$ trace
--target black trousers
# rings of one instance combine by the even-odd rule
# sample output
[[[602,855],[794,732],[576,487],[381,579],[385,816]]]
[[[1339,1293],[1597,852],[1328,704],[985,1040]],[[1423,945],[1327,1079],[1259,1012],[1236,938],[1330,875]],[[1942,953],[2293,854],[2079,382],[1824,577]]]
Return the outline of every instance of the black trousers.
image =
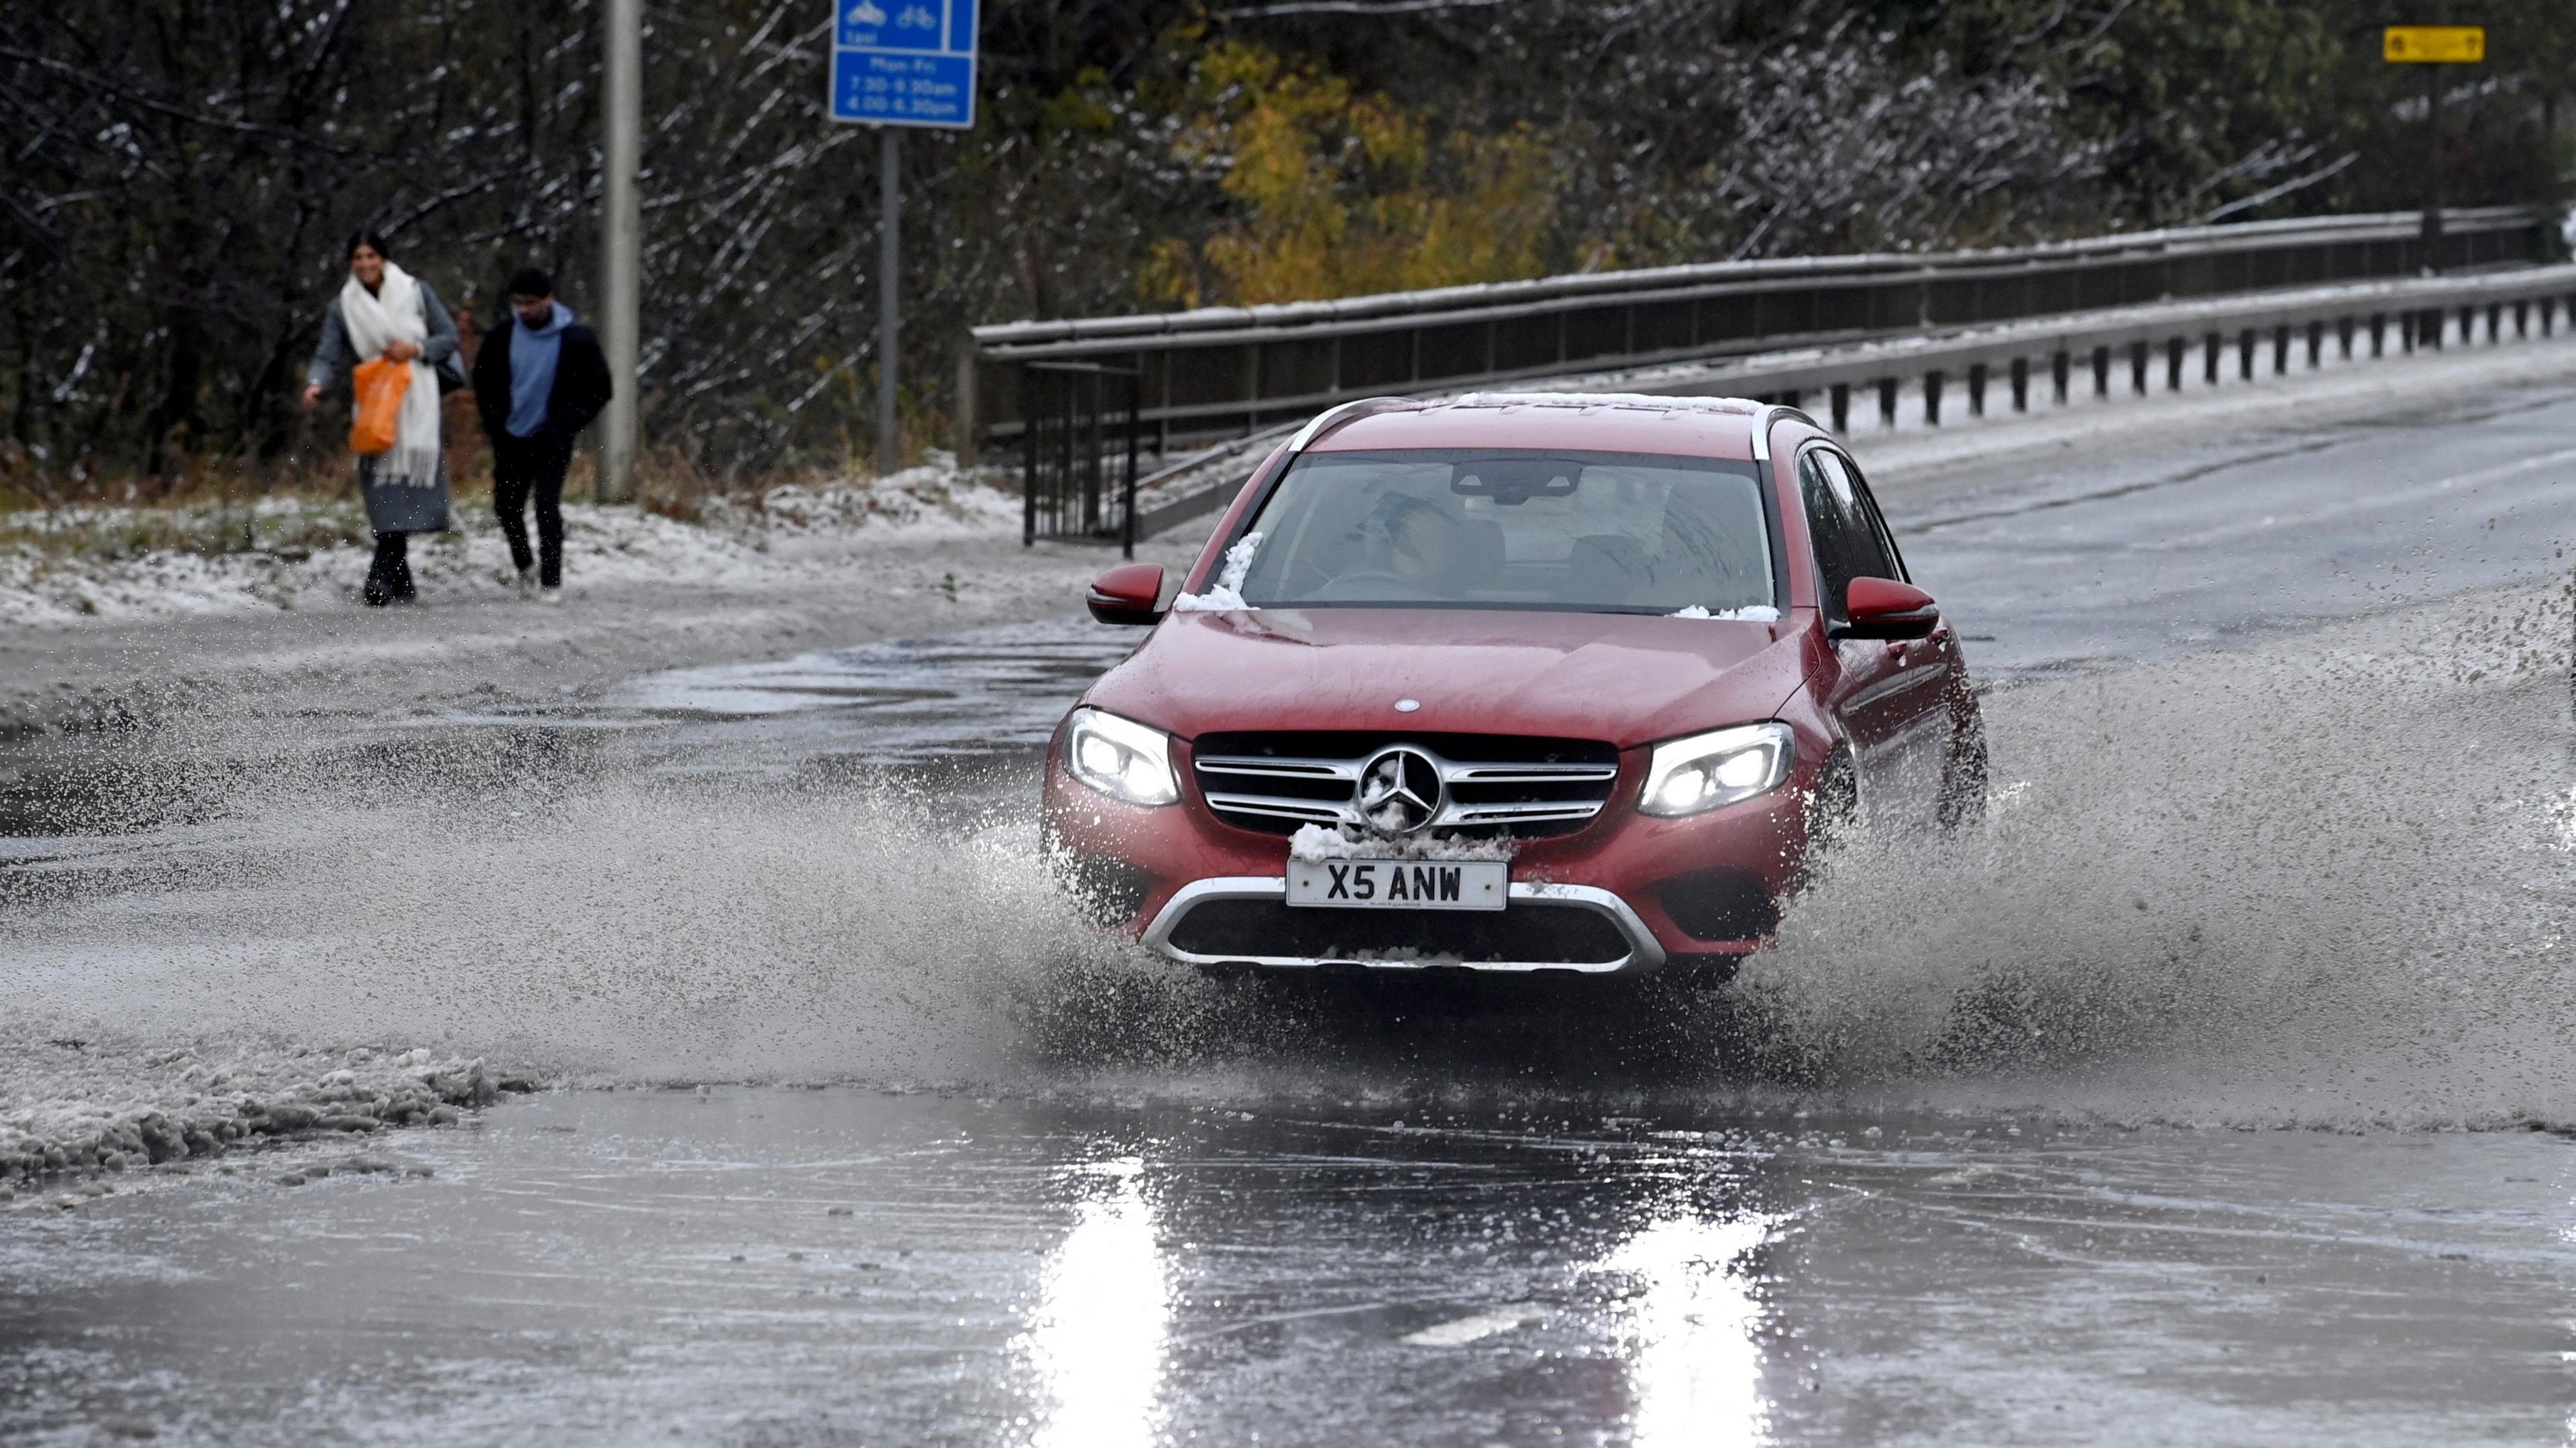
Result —
[[[508,542],[514,567],[523,573],[535,563],[542,588],[561,586],[563,527],[561,495],[572,452],[570,441],[542,435],[528,440],[506,436],[494,439],[494,505],[496,518]],[[539,544],[532,559],[524,512],[533,498]]]
[[[362,598],[367,605],[377,607],[398,602],[409,603],[416,598],[414,579],[407,560],[408,534],[403,532],[380,532],[375,534],[375,547],[370,569],[362,591]]]

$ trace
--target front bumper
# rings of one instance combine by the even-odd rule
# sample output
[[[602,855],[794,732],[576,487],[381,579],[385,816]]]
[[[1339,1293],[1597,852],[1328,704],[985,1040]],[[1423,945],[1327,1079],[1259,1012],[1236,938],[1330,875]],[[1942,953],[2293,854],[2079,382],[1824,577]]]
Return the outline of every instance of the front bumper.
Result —
[[[1682,964],[1731,963],[1763,947],[1777,923],[1773,903],[1794,888],[1806,854],[1805,805],[1824,753],[1802,736],[1790,780],[1768,795],[1687,819],[1656,819],[1635,811],[1648,751],[1624,755],[1611,806],[1578,832],[1523,842],[1513,858],[1510,902],[1502,912],[1416,912],[1289,908],[1284,903],[1288,840],[1220,820],[1192,788],[1175,804],[1145,809],[1108,799],[1072,780],[1052,750],[1047,765],[1043,832],[1046,851],[1065,877],[1083,889],[1099,921],[1180,962],[1293,970],[1345,964],[1395,972],[1440,967],[1515,973],[1636,974]],[[1184,781],[1192,778],[1186,743],[1175,741],[1175,764]]]
[[[1564,971],[1591,974],[1650,971],[1664,964],[1667,955],[1643,920],[1616,893],[1596,887],[1539,882],[1512,882],[1509,905],[1500,913],[1472,917],[1466,912],[1421,912],[1449,916],[1431,923],[1452,929],[1490,924],[1508,936],[1534,912],[1576,912],[1608,927],[1591,937],[1615,939],[1617,952],[1602,959],[1511,959],[1512,950],[1466,957],[1403,942],[1407,926],[1422,923],[1408,912],[1292,911],[1285,905],[1286,881],[1282,876],[1235,876],[1195,880],[1174,892],[1142,933],[1143,943],[1173,959],[1195,965],[1304,969],[1346,965],[1389,970],[1456,968],[1505,973]],[[1269,921],[1245,911],[1229,923],[1236,929],[1190,932],[1210,906],[1250,902],[1268,908]],[[1392,942],[1379,948],[1350,948],[1353,932]],[[1521,938],[1531,944],[1564,939],[1562,932],[1523,932]],[[1246,931],[1247,926],[1271,925],[1269,930]],[[1308,942],[1333,942],[1319,949]]]

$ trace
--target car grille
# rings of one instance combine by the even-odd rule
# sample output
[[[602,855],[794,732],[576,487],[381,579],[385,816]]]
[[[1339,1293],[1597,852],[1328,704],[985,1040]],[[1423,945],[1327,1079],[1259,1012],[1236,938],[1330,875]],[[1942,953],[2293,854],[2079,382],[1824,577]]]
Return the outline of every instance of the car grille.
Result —
[[[1526,838],[1569,833],[1589,822],[1606,804],[1618,771],[1617,750],[1605,742],[1516,736],[1347,732],[1268,732],[1203,735],[1195,743],[1192,766],[1203,797],[1220,819],[1244,828],[1285,835],[1307,824],[1366,827],[1357,803],[1361,777],[1367,763],[1383,749],[1406,744],[1430,756],[1440,770],[1443,800],[1423,832],[1445,836]]]
[[[1274,899],[1213,899],[1193,907],[1171,932],[1171,947],[1198,957],[1253,962],[1266,958],[1326,961],[1455,963],[1463,965],[1514,963],[1611,964],[1630,954],[1631,947],[1615,923],[1590,908],[1516,900],[1503,912],[1299,909]]]

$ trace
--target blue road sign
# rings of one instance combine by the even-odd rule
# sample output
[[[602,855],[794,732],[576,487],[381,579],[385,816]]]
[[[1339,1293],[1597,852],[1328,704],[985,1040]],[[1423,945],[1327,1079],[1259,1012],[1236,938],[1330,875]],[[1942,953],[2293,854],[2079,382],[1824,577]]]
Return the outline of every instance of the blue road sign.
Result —
[[[831,84],[831,113],[834,120],[885,125],[967,128],[973,125],[976,63],[976,0],[837,0]]]

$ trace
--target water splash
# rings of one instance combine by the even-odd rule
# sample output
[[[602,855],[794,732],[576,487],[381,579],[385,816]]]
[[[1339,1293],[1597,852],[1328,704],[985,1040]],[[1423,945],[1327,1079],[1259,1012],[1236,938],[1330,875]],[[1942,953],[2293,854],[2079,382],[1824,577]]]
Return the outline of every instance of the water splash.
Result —
[[[10,874],[0,906],[0,966],[17,1019],[152,1039],[267,1035],[314,1043],[383,1042],[516,1057],[575,1079],[961,1081],[1216,1098],[1654,1103],[1713,1111],[1858,1104],[2249,1125],[2576,1125],[2576,1075],[2562,1046],[2576,1027],[2576,885],[2570,869],[2565,591],[2525,589],[2454,601],[2254,648],[2016,683],[1987,702],[2000,782],[1990,825],[1951,840],[1861,838],[1730,991],[1474,982],[1467,990],[1285,989],[1209,982],[1094,934],[1040,869],[1024,802],[980,816],[944,796],[797,776],[742,780],[652,776],[553,736],[512,732],[251,758],[239,746],[258,718],[167,749],[133,795],[183,799],[183,821]],[[1024,764],[987,783],[991,801],[1024,800]]]
[[[1773,1036],[1767,1059],[1782,1076],[1874,1094],[2199,1122],[2344,1125],[2576,1122],[2576,1076],[2562,1045],[2576,1026],[2576,895],[2558,822],[2566,786],[2568,597],[2556,588],[2467,599],[2251,650],[2092,673],[2005,691],[1987,706],[2002,790],[1987,828],[1947,843],[1875,837],[1845,856],[1742,982]]]

